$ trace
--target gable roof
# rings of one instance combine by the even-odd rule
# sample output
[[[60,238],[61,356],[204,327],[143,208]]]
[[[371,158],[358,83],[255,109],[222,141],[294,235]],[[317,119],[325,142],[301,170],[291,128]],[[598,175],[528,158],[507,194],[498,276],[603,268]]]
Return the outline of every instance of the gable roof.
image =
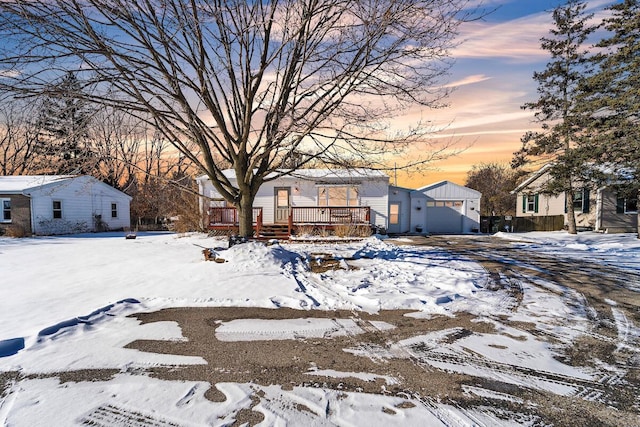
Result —
[[[481,197],[482,193],[478,191],[452,182],[447,180],[437,182],[419,188],[415,191],[425,194],[429,193],[433,193],[429,195],[436,196],[441,196],[441,191],[437,190],[442,190],[446,187],[453,188],[458,193],[451,196],[455,197],[461,193],[464,193],[471,196],[476,197]]]
[[[555,165],[552,163],[548,163],[543,166],[537,171],[531,174],[528,178],[518,185],[515,189],[511,191],[511,194],[515,194],[539,178],[546,173],[546,172]]]
[[[132,197],[123,192],[88,175],[23,175],[21,176],[0,176],[0,194],[19,194],[31,196],[31,192],[49,187],[55,187],[62,184],[69,183],[73,180],[79,180],[83,182],[91,183],[91,186],[97,185],[107,191],[119,196],[123,196],[131,200]]]
[[[388,175],[384,172],[372,169],[362,168],[356,168],[352,169],[300,169],[284,174],[281,178],[312,180],[324,180],[367,179],[389,179]],[[226,169],[222,171],[226,179],[236,180],[235,172],[233,169]],[[208,175],[203,175],[197,178],[198,181],[204,181],[208,180]],[[271,173],[267,175],[266,179],[272,178],[277,174]]]
[[[24,175],[20,176],[0,176],[0,193],[9,194],[21,194],[30,190],[43,187],[43,186],[51,184],[64,182],[75,177],[72,175]]]

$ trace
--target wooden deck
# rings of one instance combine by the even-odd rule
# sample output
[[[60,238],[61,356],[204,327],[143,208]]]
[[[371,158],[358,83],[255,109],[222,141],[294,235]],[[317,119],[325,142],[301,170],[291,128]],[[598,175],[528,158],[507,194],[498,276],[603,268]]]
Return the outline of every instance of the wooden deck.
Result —
[[[320,227],[331,230],[338,226],[347,225],[359,226],[370,225],[370,206],[353,206],[335,207],[289,207],[289,214],[286,223],[277,224],[269,223],[264,223],[262,208],[253,208],[253,219],[254,233],[257,238],[263,235],[277,235],[276,237],[283,238],[286,228],[286,237],[293,235],[300,227]],[[231,207],[211,207],[208,212],[207,225],[209,230],[225,232],[229,234],[237,233],[239,224],[237,208]]]

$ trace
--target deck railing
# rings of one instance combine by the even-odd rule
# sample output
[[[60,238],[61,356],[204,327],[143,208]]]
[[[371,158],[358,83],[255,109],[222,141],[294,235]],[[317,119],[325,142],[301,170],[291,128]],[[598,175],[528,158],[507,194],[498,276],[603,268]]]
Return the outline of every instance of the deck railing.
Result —
[[[290,212],[290,225],[313,224],[331,225],[344,224],[370,224],[370,207],[366,206],[348,206],[340,207],[332,206],[330,207],[291,207]]]
[[[332,206],[330,207],[292,207],[289,209],[288,222],[289,234],[296,226],[305,225],[311,225],[334,226],[342,224],[370,224],[370,207],[366,206]],[[208,224],[210,229],[219,229],[227,227],[235,227],[239,225],[238,210],[234,207],[210,207],[208,213]],[[263,227],[263,215],[262,208],[253,207],[253,223],[257,235]]]
[[[209,227],[224,226],[239,226],[239,221],[238,210],[234,207],[210,207],[208,213],[208,218]],[[258,232],[263,224],[263,215],[261,207],[254,207],[252,210],[253,223]]]

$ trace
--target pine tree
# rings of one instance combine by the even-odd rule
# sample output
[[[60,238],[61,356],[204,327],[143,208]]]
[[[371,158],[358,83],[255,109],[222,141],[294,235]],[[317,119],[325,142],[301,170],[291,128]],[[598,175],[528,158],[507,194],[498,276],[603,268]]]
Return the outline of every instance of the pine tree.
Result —
[[[611,172],[615,182],[625,183],[618,188],[624,196],[633,197],[640,185],[640,177],[638,173],[640,166],[640,3],[635,0],[626,0],[607,7],[611,14],[602,24],[608,32],[607,36],[596,45],[601,51],[592,58],[597,71],[585,81],[580,98],[580,102],[585,114],[591,115],[590,128],[590,142],[586,148],[594,158],[595,164],[602,166],[598,170],[606,170],[609,174],[599,178],[611,180]],[[640,239],[640,221],[637,235]]]
[[[89,108],[87,102],[82,99],[82,84],[73,73],[67,73],[63,79],[53,84],[42,102],[38,122],[39,131],[38,140],[38,150],[41,157],[41,171],[48,173],[60,174],[73,173],[89,173],[92,166],[92,151],[87,136],[92,113]]]
[[[565,193],[568,228],[569,233],[576,234],[577,230],[573,205],[575,180],[580,176],[584,160],[580,154],[582,150],[575,149],[579,144],[583,127],[583,117],[579,114],[575,101],[579,84],[585,77],[586,66],[589,55],[588,50],[583,47],[589,35],[595,31],[596,27],[587,23],[592,16],[585,13],[586,5],[578,0],[571,0],[551,11],[555,27],[550,30],[550,37],[541,38],[541,47],[550,53],[551,59],[544,71],[534,73],[533,78],[538,84],[538,101],[527,103],[521,108],[535,110],[535,118],[541,125],[541,131],[529,132],[522,137],[523,146],[519,152],[514,153],[513,166],[521,166],[535,158],[554,162],[550,172],[552,179],[544,190],[552,194]]]

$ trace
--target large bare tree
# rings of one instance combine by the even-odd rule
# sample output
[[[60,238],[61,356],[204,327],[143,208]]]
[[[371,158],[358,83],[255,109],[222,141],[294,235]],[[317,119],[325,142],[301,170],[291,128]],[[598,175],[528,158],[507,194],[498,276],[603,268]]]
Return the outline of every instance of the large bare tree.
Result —
[[[389,119],[402,115],[409,107],[439,107],[443,94],[439,80],[449,68],[448,54],[460,23],[477,16],[471,0],[278,0],[268,1],[220,0],[4,0],[0,2],[0,34],[4,44],[0,56],[0,88],[31,94],[49,91],[48,81],[71,70],[98,89],[84,95],[92,101],[150,116],[153,124],[173,145],[210,177],[216,189],[239,209],[241,235],[252,234],[252,203],[263,182],[317,160],[343,164],[383,164],[389,155],[428,141],[422,123],[400,132],[389,127]],[[223,175],[220,164],[226,164],[236,172],[237,188]],[[413,158],[409,163],[417,165],[434,157]],[[428,153],[426,147],[414,151]]]

